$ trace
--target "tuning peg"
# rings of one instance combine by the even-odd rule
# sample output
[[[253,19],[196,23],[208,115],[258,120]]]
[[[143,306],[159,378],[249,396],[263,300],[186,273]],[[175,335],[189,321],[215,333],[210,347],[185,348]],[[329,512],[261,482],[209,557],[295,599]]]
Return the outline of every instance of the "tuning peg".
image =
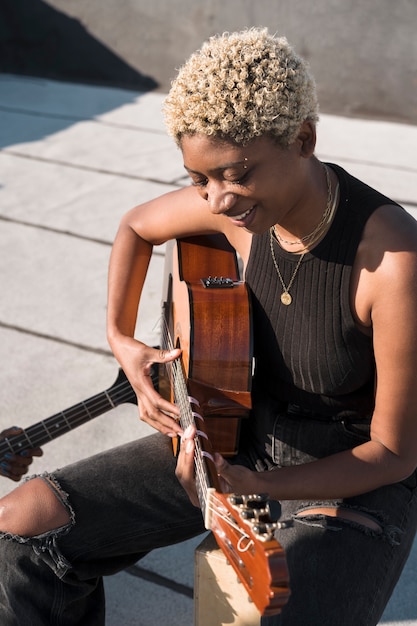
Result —
[[[268,503],[268,498],[267,494],[254,494],[246,495],[234,494],[230,494],[229,499],[230,503],[234,506],[239,507],[243,506],[248,507],[255,509],[262,509],[266,507]]]
[[[261,537],[272,538],[276,530],[286,529],[293,526],[293,521],[289,519],[285,520],[276,522],[257,522],[253,524],[253,531]]]
[[[253,529],[255,533],[259,535],[264,536],[272,537],[277,527],[276,523],[260,523],[258,522],[253,525]]]
[[[240,510],[240,512],[241,518],[245,520],[250,520],[255,518],[255,512],[252,508],[246,507],[245,507]]]
[[[268,498],[266,494],[255,494],[247,497],[246,502],[245,501],[246,506],[255,509],[263,509],[267,506],[268,502]]]
[[[241,506],[244,504],[244,500],[242,495],[236,494],[231,494],[229,497],[229,499],[230,503],[234,506]]]

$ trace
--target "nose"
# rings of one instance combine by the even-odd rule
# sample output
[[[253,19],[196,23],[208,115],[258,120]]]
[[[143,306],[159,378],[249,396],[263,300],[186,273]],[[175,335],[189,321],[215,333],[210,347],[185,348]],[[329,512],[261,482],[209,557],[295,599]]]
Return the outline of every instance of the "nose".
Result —
[[[209,203],[210,211],[214,214],[221,214],[226,212],[232,208],[235,205],[237,198],[236,194],[225,189],[220,185],[210,184],[206,186],[205,195],[205,200]]]

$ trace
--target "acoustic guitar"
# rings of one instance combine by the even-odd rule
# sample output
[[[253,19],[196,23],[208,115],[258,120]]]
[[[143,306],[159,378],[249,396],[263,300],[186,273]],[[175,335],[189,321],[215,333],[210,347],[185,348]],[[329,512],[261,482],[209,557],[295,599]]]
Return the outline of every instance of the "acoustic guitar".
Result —
[[[266,495],[242,495],[222,493],[213,460],[213,449],[229,456],[236,454],[241,421],[248,417],[251,405],[252,353],[252,334],[249,296],[245,284],[239,280],[238,260],[234,251],[222,235],[195,237],[177,240],[167,248],[164,292],[167,296],[163,306],[162,348],[170,349],[179,347],[182,351],[182,358],[159,368],[159,392],[180,407],[180,423],[184,431],[191,424],[195,424],[197,429],[194,459],[197,491],[206,528],[212,531],[217,541],[262,616],[279,613],[287,601],[290,593],[285,553],[274,537],[274,530],[286,524],[271,519]]]
[[[164,368],[153,367],[152,381],[164,396],[180,405],[183,430],[191,423],[197,423],[195,462],[197,490],[206,527],[211,530],[248,594],[262,615],[278,614],[289,598],[288,570],[284,551],[274,537],[274,530],[287,524],[271,520],[266,496],[262,494],[242,495],[222,493],[213,461],[213,449],[229,457],[237,453],[241,420],[248,417],[251,404],[250,388],[252,375],[252,334],[250,322],[250,302],[245,285],[239,279],[238,262],[234,251],[223,237],[207,236],[178,240],[167,252],[164,293],[162,344],[166,348],[181,347],[183,357]],[[123,403],[137,404],[136,394],[121,368],[116,380],[110,388],[0,441],[0,461],[6,452],[18,453],[26,449],[42,446]]]

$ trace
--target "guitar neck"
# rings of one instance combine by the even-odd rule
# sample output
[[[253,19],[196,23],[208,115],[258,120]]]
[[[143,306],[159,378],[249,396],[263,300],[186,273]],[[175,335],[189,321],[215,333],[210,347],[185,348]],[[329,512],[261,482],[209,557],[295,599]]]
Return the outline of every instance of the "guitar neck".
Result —
[[[136,403],[136,396],[123,371],[121,369],[117,379],[112,387],[64,410],[23,430],[16,435],[7,437],[0,442],[0,459],[7,452],[18,453],[24,450],[42,446],[47,443],[88,422],[121,404],[127,402]]]

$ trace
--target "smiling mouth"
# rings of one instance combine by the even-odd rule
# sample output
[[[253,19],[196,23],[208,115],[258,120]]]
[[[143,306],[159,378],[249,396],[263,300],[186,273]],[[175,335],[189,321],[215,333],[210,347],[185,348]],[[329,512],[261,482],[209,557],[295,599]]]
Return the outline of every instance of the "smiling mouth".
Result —
[[[248,210],[241,214],[238,215],[228,216],[232,219],[236,221],[241,221],[245,219],[253,210],[255,207],[253,206],[248,209]]]

